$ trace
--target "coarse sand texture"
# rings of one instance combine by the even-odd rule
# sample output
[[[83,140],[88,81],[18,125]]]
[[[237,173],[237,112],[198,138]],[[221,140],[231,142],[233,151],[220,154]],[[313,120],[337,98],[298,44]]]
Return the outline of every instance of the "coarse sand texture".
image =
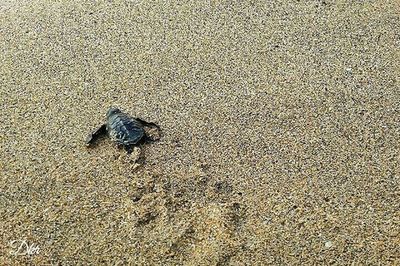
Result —
[[[400,5],[398,1],[303,1],[144,1],[140,0],[98,1],[2,0],[0,8],[0,265],[377,265],[400,265]],[[157,123],[163,129],[160,141],[140,146],[145,157],[140,163],[108,141],[100,139],[95,149],[85,147],[86,135],[103,122],[109,106],[117,106],[133,116]]]

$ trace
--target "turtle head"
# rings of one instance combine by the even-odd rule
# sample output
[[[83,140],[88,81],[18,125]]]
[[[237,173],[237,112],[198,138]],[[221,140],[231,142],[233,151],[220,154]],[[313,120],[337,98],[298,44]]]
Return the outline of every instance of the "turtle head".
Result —
[[[121,113],[120,109],[119,109],[115,107],[111,107],[107,112],[106,117],[108,118],[113,115],[119,113]]]

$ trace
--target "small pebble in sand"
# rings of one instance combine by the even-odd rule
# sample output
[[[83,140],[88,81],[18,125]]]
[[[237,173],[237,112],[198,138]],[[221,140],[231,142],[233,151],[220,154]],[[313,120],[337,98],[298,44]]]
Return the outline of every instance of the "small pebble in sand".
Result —
[[[331,248],[333,245],[332,241],[329,241],[325,242],[325,248]]]

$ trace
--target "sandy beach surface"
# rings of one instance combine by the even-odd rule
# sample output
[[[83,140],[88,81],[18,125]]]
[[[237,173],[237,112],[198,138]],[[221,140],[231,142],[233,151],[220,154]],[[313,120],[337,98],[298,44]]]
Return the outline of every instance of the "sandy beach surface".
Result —
[[[400,265],[400,260],[400,33],[400,5],[397,1],[93,1],[8,0],[0,2],[0,265],[347,265]],[[142,146],[145,159],[141,164],[104,138],[95,148],[87,149],[84,143],[87,134],[103,122],[107,110],[113,104],[134,116],[158,123],[164,132],[160,141]]]

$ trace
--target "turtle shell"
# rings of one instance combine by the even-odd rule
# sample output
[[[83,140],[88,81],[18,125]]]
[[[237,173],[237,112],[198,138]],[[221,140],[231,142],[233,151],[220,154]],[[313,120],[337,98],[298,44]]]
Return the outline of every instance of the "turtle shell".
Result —
[[[119,144],[128,145],[133,145],[137,143],[144,137],[145,133],[143,126],[140,122],[126,114],[122,112],[115,112],[107,116],[107,121],[106,125],[108,134],[111,139]]]

